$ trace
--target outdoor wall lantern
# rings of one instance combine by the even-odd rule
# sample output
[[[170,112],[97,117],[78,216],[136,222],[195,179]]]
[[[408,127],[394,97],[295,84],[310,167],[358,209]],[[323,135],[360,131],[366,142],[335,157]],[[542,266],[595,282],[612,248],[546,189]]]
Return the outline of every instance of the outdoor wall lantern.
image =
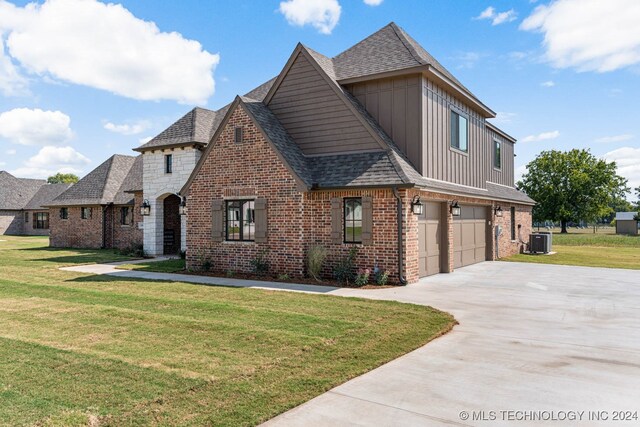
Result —
[[[142,204],[141,209],[140,207],[140,212],[142,216],[148,216],[150,215],[151,207],[148,200],[146,199],[145,199]]]
[[[500,205],[495,208],[495,216],[498,217],[502,217],[503,215],[503,211]]]
[[[452,216],[457,217],[461,215],[461,208],[458,204],[458,200],[454,201],[453,202],[450,209]]]
[[[420,198],[417,194],[413,199],[411,203],[411,207],[413,214],[418,215],[422,215],[423,213],[423,205],[421,202]]]
[[[181,215],[185,215],[187,214],[186,197],[182,197],[179,206],[179,214]]]

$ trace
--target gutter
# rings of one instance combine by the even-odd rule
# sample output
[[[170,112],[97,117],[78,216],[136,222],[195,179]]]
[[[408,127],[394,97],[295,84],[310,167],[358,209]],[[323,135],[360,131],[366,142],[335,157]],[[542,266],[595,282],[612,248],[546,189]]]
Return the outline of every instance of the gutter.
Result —
[[[392,189],[394,196],[397,201],[397,211],[398,251],[398,280],[401,285],[406,285],[408,280],[402,275],[402,271],[404,262],[403,257],[403,242],[402,219],[403,207],[402,200],[399,194],[396,185]]]

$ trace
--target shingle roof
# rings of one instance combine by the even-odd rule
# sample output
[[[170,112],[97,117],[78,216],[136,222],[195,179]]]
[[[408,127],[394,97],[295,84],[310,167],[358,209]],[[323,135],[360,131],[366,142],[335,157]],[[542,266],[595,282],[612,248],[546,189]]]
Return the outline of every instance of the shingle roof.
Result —
[[[133,192],[142,191],[143,189],[143,159],[142,155],[138,155],[135,159],[129,171],[123,181],[114,198],[113,203],[118,205],[133,204],[134,200]]]
[[[616,216],[615,217],[616,221],[625,220],[634,220],[634,219],[638,213],[639,212],[616,212]]]
[[[46,184],[46,180],[17,178],[5,171],[0,171],[0,210],[22,210],[38,191],[40,187]]]
[[[136,157],[116,154],[112,156],[84,177],[77,183],[61,194],[52,201],[48,206],[94,205],[100,205],[113,203],[123,183],[135,161]]]
[[[70,188],[74,184],[68,183],[62,183],[58,184],[48,184],[42,185],[32,199],[28,202],[24,208],[26,210],[35,210],[44,209],[44,207],[49,205],[55,198],[65,191]]]

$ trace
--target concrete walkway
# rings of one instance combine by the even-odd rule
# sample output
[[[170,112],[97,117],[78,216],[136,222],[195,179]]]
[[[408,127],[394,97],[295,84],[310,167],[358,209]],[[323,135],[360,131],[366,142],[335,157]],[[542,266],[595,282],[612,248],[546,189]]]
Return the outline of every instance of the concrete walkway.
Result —
[[[322,395],[267,422],[265,426],[342,426],[521,425],[611,425],[615,410],[637,411],[640,418],[640,271],[516,263],[486,262],[462,269],[452,274],[432,276],[417,284],[402,287],[374,290],[343,289],[182,275],[115,270],[112,266],[78,266],[68,270],[117,276],[309,292],[390,300],[429,305],[452,313],[460,323],[452,332],[417,350],[337,387]],[[531,421],[532,417],[568,419],[559,421]],[[636,425],[638,421],[618,422],[622,425]],[[595,421],[598,416],[609,421]]]

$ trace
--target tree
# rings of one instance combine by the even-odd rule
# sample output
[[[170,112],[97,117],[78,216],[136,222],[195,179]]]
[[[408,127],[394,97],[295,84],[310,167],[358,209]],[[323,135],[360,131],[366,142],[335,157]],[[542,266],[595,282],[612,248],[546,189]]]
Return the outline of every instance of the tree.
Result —
[[[634,191],[637,198],[636,207],[640,212],[640,186],[639,186],[634,189]]]
[[[49,184],[68,183],[77,183],[79,180],[78,176],[74,174],[69,173],[65,174],[60,172],[48,177],[47,181]]]
[[[624,198],[625,193],[629,191],[626,179],[617,175],[615,162],[607,162],[592,155],[589,150],[574,149],[566,152],[554,150],[544,151],[527,165],[528,170],[517,186],[537,202],[533,210],[534,221],[552,220],[561,222],[561,233],[567,233],[567,222],[583,220],[592,221],[605,216],[611,212],[611,205],[615,199]]]

